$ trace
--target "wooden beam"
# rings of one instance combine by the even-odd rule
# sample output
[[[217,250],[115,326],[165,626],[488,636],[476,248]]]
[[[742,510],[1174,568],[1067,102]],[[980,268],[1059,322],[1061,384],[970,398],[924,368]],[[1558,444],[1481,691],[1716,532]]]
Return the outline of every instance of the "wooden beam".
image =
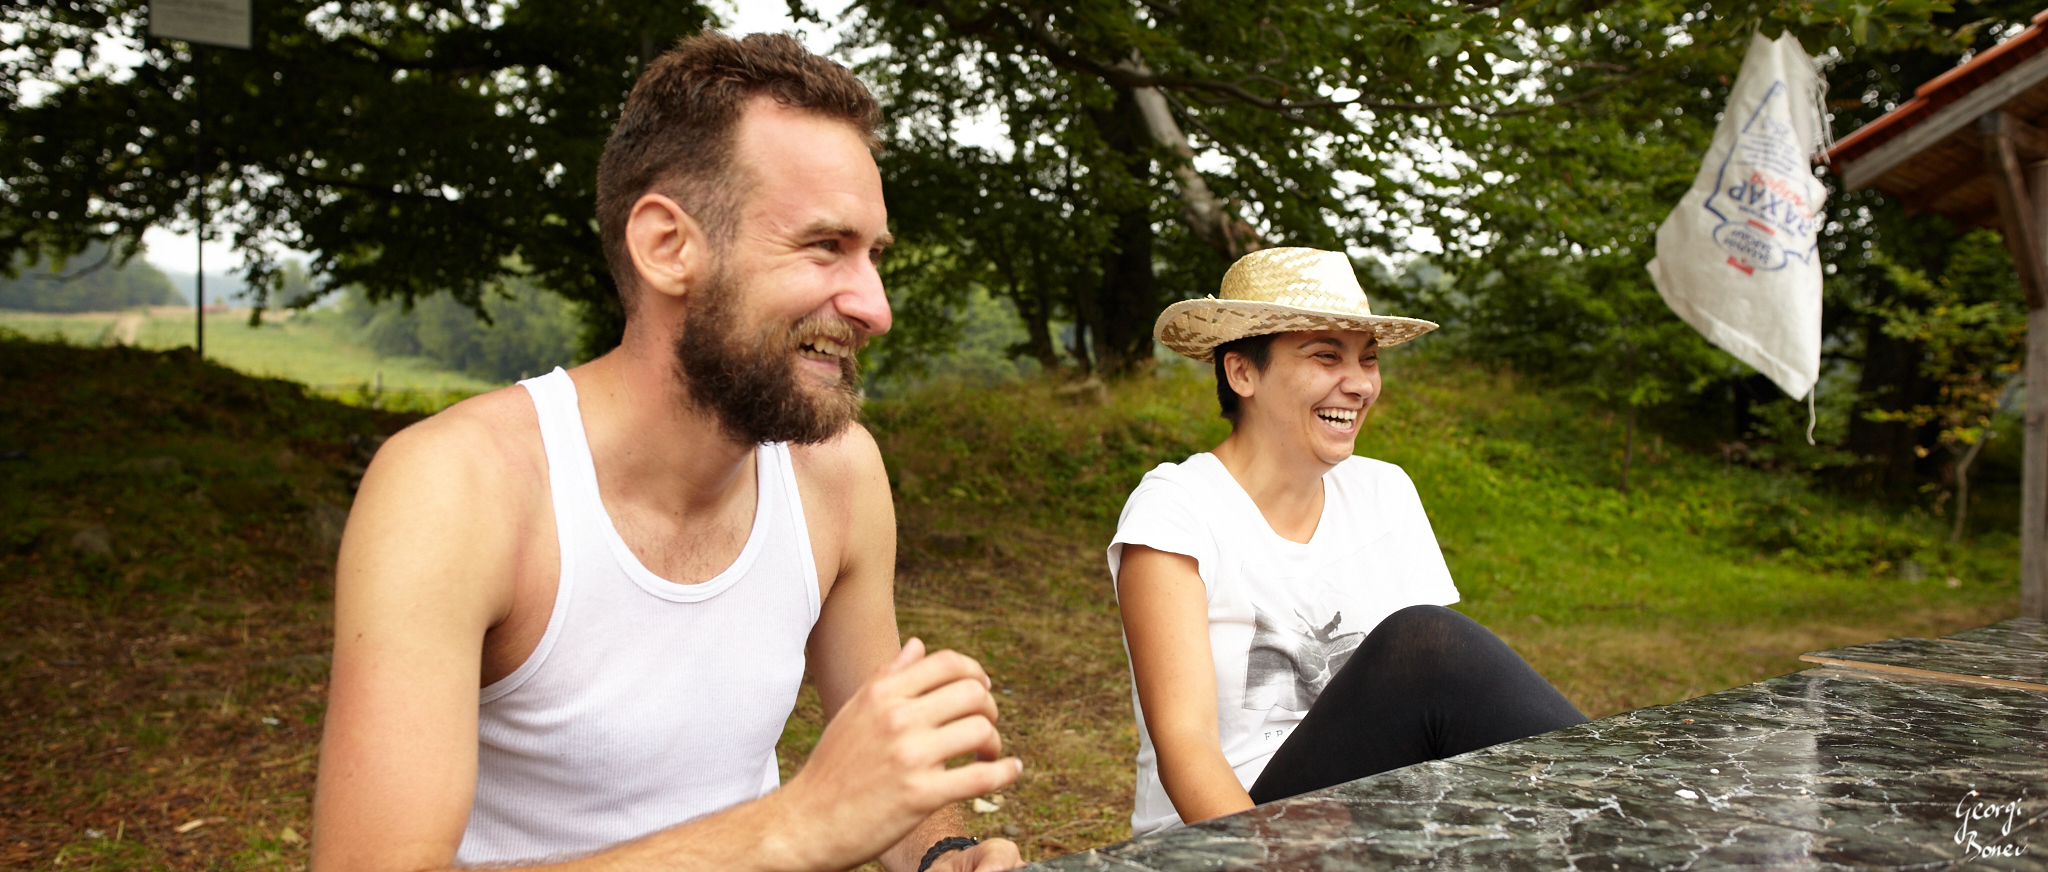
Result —
[[[1900,665],[1836,659],[1809,654],[1800,655],[1799,660],[1831,668],[1896,675],[1972,685],[2024,690],[2038,692],[2048,692],[2048,685],[2013,680],[1938,671]]]
[[[1844,162],[1837,168],[1846,190],[1855,190],[1868,186],[1880,177],[1988,113],[1997,111],[2012,99],[2048,80],[2048,51],[2026,60],[1939,110],[1901,134],[1854,161]]]
[[[2036,231],[2036,210],[2028,189],[2026,171],[2021,162],[2018,138],[2026,134],[2016,132],[2023,123],[2002,112],[1993,112],[1981,117],[1979,130],[1984,150],[1986,167],[1994,177],[1994,189],[2004,237],[2021,284],[2028,310],[2041,309],[2048,298],[2043,291],[2044,272],[2048,270],[2040,255],[2041,238]]]
[[[1992,114],[2000,130],[2011,136],[2021,157],[2031,160],[2040,160],[2048,157],[2048,133],[2035,126],[2008,113],[2002,111]]]
[[[1935,207],[1940,200],[1985,174],[1988,168],[1980,161],[1960,164],[1900,198],[1907,211],[1914,212],[1939,211]]]

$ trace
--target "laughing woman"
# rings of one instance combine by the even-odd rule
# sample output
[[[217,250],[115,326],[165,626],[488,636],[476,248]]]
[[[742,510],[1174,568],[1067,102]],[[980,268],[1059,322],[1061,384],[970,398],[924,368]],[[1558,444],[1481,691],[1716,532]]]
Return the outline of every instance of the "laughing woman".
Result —
[[[1585,717],[1491,632],[1447,607],[1459,598],[1414,486],[1398,466],[1353,455],[1355,439],[1382,387],[1378,351],[1436,328],[1428,321],[1373,315],[1345,255],[1308,249],[1270,249],[1245,256],[1225,276],[1219,297],[1175,303],[1158,320],[1157,338],[1184,356],[1215,364],[1218,398],[1233,431],[1212,451],[1152,470],[1127,501],[1109,555],[1133,671],[1140,738],[1134,835],[1147,834],[1366,776],[1584,722]]]

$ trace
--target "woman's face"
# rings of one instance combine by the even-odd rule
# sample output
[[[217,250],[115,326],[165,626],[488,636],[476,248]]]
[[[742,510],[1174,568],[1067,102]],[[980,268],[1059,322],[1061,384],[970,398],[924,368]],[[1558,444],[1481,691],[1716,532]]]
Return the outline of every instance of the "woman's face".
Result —
[[[1282,333],[1273,341],[1268,367],[1262,372],[1246,364],[1242,372],[1252,380],[1252,391],[1243,399],[1243,414],[1265,433],[1299,445],[1327,466],[1334,466],[1351,456],[1367,410],[1380,394],[1381,380],[1376,339],[1368,332],[1332,330]],[[1233,386],[1237,386],[1237,371],[1232,371]]]

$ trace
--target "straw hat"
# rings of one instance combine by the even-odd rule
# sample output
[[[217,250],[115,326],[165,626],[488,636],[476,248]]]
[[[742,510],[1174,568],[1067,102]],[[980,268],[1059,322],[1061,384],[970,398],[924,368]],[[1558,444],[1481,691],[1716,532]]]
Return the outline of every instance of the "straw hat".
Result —
[[[1221,282],[1220,295],[1178,302],[1165,309],[1155,324],[1154,337],[1176,352],[1202,362],[1211,362],[1215,346],[1241,338],[1280,332],[1324,330],[1350,330],[1374,333],[1382,347],[1398,344],[1435,329],[1439,325],[1425,320],[1373,314],[1346,254],[1306,248],[1270,248],[1247,254],[1230,268]]]

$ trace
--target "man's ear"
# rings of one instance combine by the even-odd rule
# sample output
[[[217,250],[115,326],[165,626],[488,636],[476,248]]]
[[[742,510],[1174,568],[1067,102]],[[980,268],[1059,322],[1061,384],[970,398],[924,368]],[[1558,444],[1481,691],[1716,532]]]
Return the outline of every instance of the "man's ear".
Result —
[[[691,284],[708,274],[713,264],[708,238],[701,224],[670,197],[650,192],[643,195],[634,203],[625,226],[624,242],[642,286],[653,293],[678,298],[684,296]]]
[[[1255,377],[1257,370],[1246,356],[1233,352],[1225,354],[1224,369],[1230,388],[1242,398],[1248,398],[1254,395],[1256,388],[1256,381]]]

